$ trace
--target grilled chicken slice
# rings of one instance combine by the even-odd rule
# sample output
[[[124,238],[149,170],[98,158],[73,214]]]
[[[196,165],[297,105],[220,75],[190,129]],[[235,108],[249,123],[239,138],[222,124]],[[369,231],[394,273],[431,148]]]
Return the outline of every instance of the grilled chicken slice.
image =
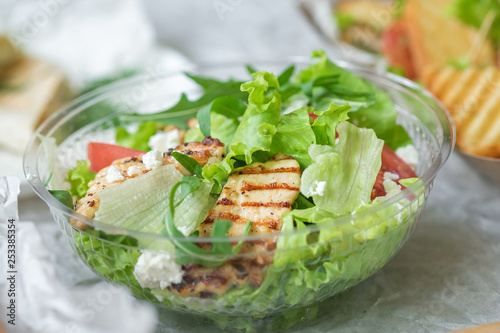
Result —
[[[292,158],[281,154],[277,154],[265,163],[256,163],[240,169],[231,174],[219,197],[217,204],[209,213],[199,228],[200,237],[210,236],[215,219],[229,219],[233,221],[233,225],[227,236],[237,236],[242,235],[245,224],[249,221],[253,222],[250,233],[258,234],[271,233],[281,230],[283,214],[290,211],[292,206],[299,194],[301,172],[298,162]],[[248,284],[259,287],[268,267],[273,261],[272,251],[276,249],[276,238],[264,238],[259,240],[245,242],[239,254],[239,258],[231,260],[216,268],[208,268],[195,264],[184,265],[185,274],[181,283],[173,285],[170,289],[184,296],[210,297],[214,294],[221,295],[231,288]],[[200,243],[199,247],[207,247],[207,244]]]
[[[228,236],[237,236],[242,235],[245,224],[249,221],[253,222],[251,233],[273,232],[281,229],[282,220],[281,215],[291,210],[291,206],[295,201],[299,193],[301,171],[298,162],[291,157],[281,154],[276,154],[266,163],[256,163],[240,169],[232,173],[223,189],[215,207],[208,214],[206,218],[199,228],[200,236],[205,237],[211,235],[214,219],[228,219],[233,221],[233,227],[228,231]]]
[[[102,190],[107,187],[118,185],[128,179],[140,176],[150,171],[143,162],[141,155],[134,157],[128,157],[114,161],[111,166],[103,169],[98,172],[94,180],[88,183],[89,189],[85,197],[77,201],[75,211],[89,218],[94,218],[95,214],[99,207],[99,198],[98,193]],[[163,159],[163,165],[170,164],[174,165],[177,169],[185,175],[189,175],[189,172],[176,161],[171,155],[173,151],[177,151],[193,158],[199,162],[202,166],[207,164],[220,162],[224,156],[224,144],[218,140],[207,137],[201,142],[184,143],[164,154]],[[109,182],[106,178],[110,167],[115,167],[124,179]],[[71,224],[82,231],[87,226],[82,222],[71,218]]]

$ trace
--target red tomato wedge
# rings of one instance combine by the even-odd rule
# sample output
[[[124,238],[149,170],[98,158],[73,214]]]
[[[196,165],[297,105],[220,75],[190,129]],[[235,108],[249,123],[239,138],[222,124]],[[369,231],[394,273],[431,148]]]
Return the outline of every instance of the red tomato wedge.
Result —
[[[98,172],[102,169],[112,164],[112,162],[118,159],[129,157],[137,156],[146,154],[145,152],[128,148],[123,147],[118,145],[95,142],[89,142],[87,148],[87,153],[90,164],[89,170],[94,172]]]
[[[399,176],[398,181],[399,184],[399,179],[413,178],[417,176],[410,166],[406,162],[396,155],[396,153],[391,149],[388,146],[384,145],[382,152],[382,165],[373,188],[371,198],[372,200],[377,197],[386,195],[385,189],[383,183],[383,177],[385,172],[391,172]]]
[[[382,38],[382,52],[388,60],[391,65],[400,67],[404,69],[406,76],[410,79],[416,79],[416,73],[412,58],[412,54],[410,48],[407,34],[405,24],[403,21],[397,21],[387,28],[384,32]]]
[[[309,116],[312,120],[314,122],[318,116],[319,115],[317,115],[313,113],[309,113]]]

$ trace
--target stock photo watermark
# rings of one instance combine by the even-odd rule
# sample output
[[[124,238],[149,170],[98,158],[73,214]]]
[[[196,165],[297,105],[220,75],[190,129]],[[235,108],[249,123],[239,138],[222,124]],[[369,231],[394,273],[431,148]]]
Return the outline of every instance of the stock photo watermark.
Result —
[[[16,310],[17,276],[16,255],[17,257],[16,248],[17,237],[16,239],[17,220],[14,218],[8,218],[7,221],[7,259],[6,257],[7,265],[7,272],[6,270],[7,280],[7,321],[9,325],[15,326],[16,322]]]
[[[78,333],[83,332],[85,327],[96,319],[97,314],[103,311],[113,302],[114,296],[122,293],[121,289],[114,287],[110,286],[100,290],[94,295],[87,298],[82,302],[78,308],[79,320],[78,322],[68,322],[65,327],[63,333]]]
[[[212,4],[218,16],[221,21],[224,21],[227,14],[232,12],[244,2],[244,0],[214,0]]]
[[[52,19],[58,15],[62,7],[68,4],[72,0],[44,0],[39,2],[38,3],[38,8],[27,17],[18,31],[8,33],[8,36],[12,43],[18,47],[22,47],[38,36],[41,30],[47,27],[47,26]]]

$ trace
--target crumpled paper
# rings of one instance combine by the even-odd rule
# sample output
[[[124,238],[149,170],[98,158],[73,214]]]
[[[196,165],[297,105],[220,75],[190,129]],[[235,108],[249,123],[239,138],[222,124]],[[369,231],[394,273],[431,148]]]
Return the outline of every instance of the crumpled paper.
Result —
[[[7,218],[17,218],[17,196],[19,192],[19,180],[14,177],[5,177],[0,179],[0,222],[0,270],[2,277],[0,281],[0,301],[1,305],[0,320],[7,332],[62,333],[102,333],[107,332],[132,333],[153,333],[156,326],[156,313],[151,305],[135,300],[125,290],[109,284],[103,281],[86,286],[70,287],[62,283],[55,269],[51,254],[47,249],[34,223],[30,222],[17,222],[16,235],[16,272],[15,304],[16,308],[15,325],[9,324],[6,309],[7,294],[11,286],[5,275],[9,269],[7,265]]]

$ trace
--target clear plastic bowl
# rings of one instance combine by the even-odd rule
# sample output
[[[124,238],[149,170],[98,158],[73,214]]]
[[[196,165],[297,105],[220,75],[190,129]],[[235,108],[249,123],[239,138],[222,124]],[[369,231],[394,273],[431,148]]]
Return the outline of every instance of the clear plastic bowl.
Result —
[[[293,243],[298,236],[307,239],[307,243],[293,248],[280,246],[276,249],[268,246],[265,252],[240,255],[232,259],[231,269],[243,283],[220,296],[216,293],[207,293],[196,296],[182,296],[175,292],[166,292],[155,295],[148,288],[142,288],[132,273],[140,252],[153,242],[166,244],[172,239],[168,237],[112,228],[76,213],[63,205],[50,194],[44,185],[50,174],[54,171],[52,184],[63,183],[67,169],[75,166],[77,160],[86,159],[86,145],[91,141],[114,143],[115,125],[135,126],[125,115],[132,112],[147,114],[159,111],[175,104],[182,92],[192,99],[201,93],[182,73],[157,73],[125,80],[97,90],[81,97],[52,116],[40,127],[27,148],[24,158],[25,175],[34,190],[48,205],[54,217],[70,244],[84,262],[98,275],[110,282],[126,286],[138,298],[154,303],[160,310],[160,318],[167,327],[174,325],[184,331],[217,331],[222,328],[232,331],[238,328],[275,330],[284,322],[288,327],[297,322],[310,321],[314,316],[310,310],[323,300],[328,299],[367,278],[385,265],[396,253],[412,233],[421,215],[435,176],[448,157],[454,145],[454,126],[446,109],[429,93],[413,82],[392,74],[379,74],[343,63],[339,63],[344,67],[371,82],[390,95],[399,114],[398,120],[412,137],[420,158],[416,171],[422,181],[411,186],[384,203],[359,215],[341,217],[328,223],[298,231],[247,237],[246,242]],[[225,66],[200,65],[192,68],[189,72],[221,79],[230,77],[245,80],[249,77],[243,64]],[[278,73],[290,64],[282,61],[270,62],[252,61],[256,68]],[[56,139],[57,149],[54,156],[44,149],[39,134]],[[223,283],[227,276],[223,272],[212,270],[204,275],[208,283]],[[297,256],[296,262],[282,265],[257,265],[262,258],[279,263],[289,255]],[[70,222],[71,218],[89,225],[85,230],[76,229]],[[300,276],[305,265],[314,277]],[[300,59],[294,62],[299,69],[308,64]],[[238,241],[238,239],[210,239],[210,242]],[[307,279],[314,280],[315,288],[307,288]],[[381,221],[367,224],[375,215]],[[98,225],[103,230],[99,233],[91,229]],[[203,324],[195,324],[195,318],[201,319]],[[399,202],[399,210],[390,210]],[[210,326],[208,322],[218,324]]]

